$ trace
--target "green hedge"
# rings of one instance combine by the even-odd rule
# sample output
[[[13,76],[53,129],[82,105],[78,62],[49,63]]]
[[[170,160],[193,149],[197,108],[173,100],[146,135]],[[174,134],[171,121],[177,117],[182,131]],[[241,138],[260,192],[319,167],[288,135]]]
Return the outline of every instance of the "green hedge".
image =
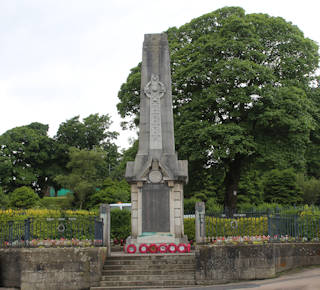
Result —
[[[195,218],[185,218],[184,221],[184,231],[185,235],[187,235],[189,241],[195,241]]]
[[[40,206],[49,209],[58,209],[56,210],[62,209],[62,210],[71,208],[72,202],[72,197],[64,196],[62,197],[43,197],[40,202]]]
[[[268,217],[246,217],[235,219],[216,217],[206,217],[206,229],[208,237],[233,236],[251,236],[264,235],[268,235]]]
[[[111,217],[111,239],[124,240],[131,234],[131,212],[128,210],[112,209],[110,213]]]

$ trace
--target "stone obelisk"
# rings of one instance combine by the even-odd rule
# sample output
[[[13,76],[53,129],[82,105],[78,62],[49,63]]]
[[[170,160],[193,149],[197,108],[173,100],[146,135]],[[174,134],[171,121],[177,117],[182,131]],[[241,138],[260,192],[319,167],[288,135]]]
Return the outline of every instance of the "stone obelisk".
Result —
[[[178,244],[187,240],[184,233],[183,219],[184,215],[183,206],[183,186],[188,180],[188,165],[186,160],[178,160],[175,150],[172,104],[170,60],[168,41],[165,33],[160,34],[146,34],[144,39],[141,78],[140,113],[139,138],[139,148],[134,162],[127,162],[125,177],[131,185],[131,201],[132,205],[131,224],[132,228],[131,235],[126,242],[137,245],[144,243],[148,244],[173,243]]]

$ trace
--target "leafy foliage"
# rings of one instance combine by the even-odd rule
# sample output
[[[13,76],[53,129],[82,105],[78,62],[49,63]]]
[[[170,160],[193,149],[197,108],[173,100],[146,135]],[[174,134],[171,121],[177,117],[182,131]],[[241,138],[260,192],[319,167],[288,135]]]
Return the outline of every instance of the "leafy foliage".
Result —
[[[41,203],[40,206],[49,209],[54,209],[59,210],[64,209],[68,209],[72,208],[72,204],[74,197],[71,195],[69,195],[65,197],[46,197],[46,196],[41,199]]]
[[[71,147],[70,152],[70,160],[67,165],[67,168],[71,171],[70,174],[64,175],[58,175],[55,180],[64,187],[70,189],[73,193],[75,197],[75,201],[76,205],[80,207],[80,209],[84,207],[90,195],[94,194],[98,188],[102,185],[103,180],[106,173],[106,169],[105,152],[97,150],[89,150],[85,149],[81,150],[73,147]]]
[[[297,181],[298,185],[302,192],[302,194],[303,202],[310,205],[313,204],[319,204],[320,202],[320,180],[313,177],[309,178],[308,178],[301,174],[300,173],[297,177]]]
[[[98,149],[106,152],[105,158],[107,162],[106,168],[109,169],[105,171],[106,177],[110,175],[112,170],[114,170],[117,165],[119,157],[118,148],[114,142],[119,134],[117,132],[108,130],[112,123],[109,115],[92,114],[85,118],[81,122],[78,115],[60,124],[59,128],[55,137],[57,143],[66,148],[67,152],[70,147],[74,147],[81,150],[89,150]]]
[[[4,193],[1,187],[0,188],[0,208],[6,209],[9,205],[9,199],[7,194],[4,194]]]
[[[278,203],[283,204],[298,204],[302,202],[302,194],[301,190],[298,186],[297,181],[297,177],[292,169],[288,169],[284,170],[274,169],[269,172],[266,178],[264,185],[264,198],[266,202]]]
[[[319,155],[320,149],[320,109],[319,105],[320,101],[320,78],[316,82],[316,87],[310,89],[308,95],[313,105],[312,106],[311,113],[315,121],[315,125],[314,130],[311,131],[310,136],[310,143],[308,144],[306,156],[307,160],[307,175],[320,179],[320,153]]]
[[[90,196],[89,207],[91,208],[99,206],[99,204],[104,203],[111,204],[109,203],[125,202],[129,202],[130,200],[130,187],[128,183],[123,179],[119,181],[115,179],[114,180],[109,177],[105,179],[100,190],[96,191],[95,193]]]
[[[207,216],[206,219],[207,236],[210,237],[233,236],[245,236],[268,235],[268,219],[266,216],[258,217],[248,217],[240,218],[236,220],[234,219],[215,217],[211,216]]]
[[[32,188],[26,186],[22,186],[22,187],[16,189],[11,193],[9,194],[10,206],[14,208],[19,208],[26,209],[31,208],[37,205],[38,205],[39,201],[40,201],[39,197],[34,191]]]
[[[189,160],[190,185],[186,189],[187,196],[193,194],[196,185],[197,191],[205,189],[209,182],[203,180],[203,175],[214,181],[216,189],[214,194],[217,198],[221,189],[225,191],[224,198],[225,206],[235,210],[241,175],[248,170],[270,170],[274,168],[284,169],[291,167],[302,172],[306,167],[305,156],[310,133],[315,127],[311,108],[312,104],[309,100],[309,83],[315,80],[315,72],[318,66],[319,57],[317,45],[311,40],[304,37],[303,33],[295,26],[278,17],[272,17],[265,14],[245,14],[244,10],[238,7],[226,7],[195,19],[179,28],[172,27],[167,31],[171,56],[172,85],[176,143],[180,158]],[[141,72],[140,65],[132,69],[125,84],[123,84],[118,95],[120,101],[117,107],[122,117],[131,117],[131,123],[127,127],[137,124]]]
[[[83,119],[83,122],[79,121],[79,116],[76,116],[60,124],[57,134],[55,138],[59,143],[66,144],[71,147],[75,147],[79,149],[85,149],[89,150],[93,149],[98,146],[110,146],[111,141],[115,139],[118,135],[118,133],[113,131],[107,131],[112,123],[109,115],[104,115],[92,114],[87,117]]]
[[[123,239],[124,240],[130,235],[131,231],[131,212],[127,210],[114,209],[110,212],[111,218],[111,238],[119,240]]]
[[[30,125],[18,127],[9,130],[0,136],[0,184],[6,193],[24,185],[32,187],[39,192],[43,191],[52,179],[51,172],[54,165],[55,153],[55,145],[53,140],[47,136],[48,126],[38,123],[31,123]]]

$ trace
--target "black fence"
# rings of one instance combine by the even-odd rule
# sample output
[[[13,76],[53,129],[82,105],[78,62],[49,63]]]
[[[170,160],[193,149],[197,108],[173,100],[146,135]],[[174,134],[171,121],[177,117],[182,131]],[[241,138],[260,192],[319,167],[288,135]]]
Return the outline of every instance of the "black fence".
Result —
[[[284,241],[288,242],[293,241],[320,241],[320,215],[305,215],[305,216],[294,214],[272,213],[256,213],[250,212],[248,213],[240,213],[229,215],[222,213],[206,213],[204,218],[200,219],[200,221],[205,223],[207,242],[278,242]]]
[[[268,216],[268,233],[272,239],[272,240],[277,241],[285,240],[286,241],[319,241],[320,237],[320,216],[310,215],[301,216],[295,215],[285,215],[276,214]]]
[[[102,246],[103,232],[103,220],[97,217],[87,216],[89,217],[77,217],[43,218],[30,218],[23,220],[14,220],[0,221],[0,247],[55,247],[78,246]]]

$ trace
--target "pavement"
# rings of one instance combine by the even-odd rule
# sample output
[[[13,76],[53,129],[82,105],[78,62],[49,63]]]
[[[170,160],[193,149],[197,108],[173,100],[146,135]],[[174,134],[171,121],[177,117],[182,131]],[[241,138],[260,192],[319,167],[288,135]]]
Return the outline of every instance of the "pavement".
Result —
[[[271,279],[249,281],[236,283],[232,283],[220,285],[205,286],[201,287],[179,288],[180,290],[184,289],[185,290],[243,290],[256,290],[254,289],[261,290],[320,290],[320,267],[315,268],[310,268],[299,270],[293,270],[284,274],[279,277]],[[161,288],[163,290],[174,289],[172,288]]]

